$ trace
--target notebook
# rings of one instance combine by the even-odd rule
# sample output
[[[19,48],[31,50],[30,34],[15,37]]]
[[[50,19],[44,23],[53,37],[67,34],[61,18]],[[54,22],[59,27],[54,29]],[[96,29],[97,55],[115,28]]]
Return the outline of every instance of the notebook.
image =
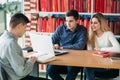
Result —
[[[120,63],[120,53],[113,53],[115,54],[111,54],[110,57],[111,61],[116,63]]]
[[[52,33],[47,33],[43,32],[45,33],[41,32],[31,32],[30,34],[30,38],[32,45],[33,51],[37,52],[36,53],[32,55],[31,55],[28,57],[34,56],[38,57],[38,61],[42,63],[45,63],[50,61],[55,60],[55,55],[57,55],[58,53],[58,55],[67,53],[67,51],[65,52],[62,50],[60,50],[56,53],[55,54],[52,42],[52,37],[51,39]]]
[[[110,55],[114,53],[112,52],[101,51],[97,51],[93,53],[93,55],[105,58],[110,56]]]

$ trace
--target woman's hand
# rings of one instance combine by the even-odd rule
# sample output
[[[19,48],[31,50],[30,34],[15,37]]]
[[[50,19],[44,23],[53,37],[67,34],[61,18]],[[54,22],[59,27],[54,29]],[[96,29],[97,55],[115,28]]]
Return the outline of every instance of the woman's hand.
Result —
[[[100,48],[96,47],[93,49],[96,50],[100,51]]]

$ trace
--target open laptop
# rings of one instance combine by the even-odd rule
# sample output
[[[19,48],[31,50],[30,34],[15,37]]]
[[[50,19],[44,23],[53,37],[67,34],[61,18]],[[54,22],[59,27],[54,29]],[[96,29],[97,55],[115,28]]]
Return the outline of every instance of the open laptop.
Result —
[[[50,57],[55,57],[53,56],[69,53],[67,51],[63,50],[54,50],[54,48],[52,42],[52,37],[51,39],[52,33],[38,32],[31,32],[30,34],[30,38],[32,45],[33,51],[35,51],[42,55],[46,54]]]

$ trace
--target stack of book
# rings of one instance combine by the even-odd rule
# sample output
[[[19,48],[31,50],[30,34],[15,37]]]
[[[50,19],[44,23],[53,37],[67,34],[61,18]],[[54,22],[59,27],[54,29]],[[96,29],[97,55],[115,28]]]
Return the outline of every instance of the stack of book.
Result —
[[[114,54],[114,52],[110,52],[102,51],[95,51],[97,52],[93,53],[93,55],[105,58],[110,56],[110,55]]]
[[[120,53],[114,53],[116,54],[111,54],[110,57],[111,61],[116,63],[120,63]]]

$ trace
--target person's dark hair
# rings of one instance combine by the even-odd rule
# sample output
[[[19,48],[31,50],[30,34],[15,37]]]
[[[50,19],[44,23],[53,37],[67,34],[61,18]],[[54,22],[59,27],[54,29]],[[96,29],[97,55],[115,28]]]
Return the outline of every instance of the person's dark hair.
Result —
[[[9,24],[11,28],[15,28],[17,25],[21,23],[26,24],[30,22],[28,18],[22,13],[17,13],[12,16]]]
[[[79,14],[77,10],[70,10],[66,13],[66,17],[73,16],[75,20],[78,20],[79,16]]]

